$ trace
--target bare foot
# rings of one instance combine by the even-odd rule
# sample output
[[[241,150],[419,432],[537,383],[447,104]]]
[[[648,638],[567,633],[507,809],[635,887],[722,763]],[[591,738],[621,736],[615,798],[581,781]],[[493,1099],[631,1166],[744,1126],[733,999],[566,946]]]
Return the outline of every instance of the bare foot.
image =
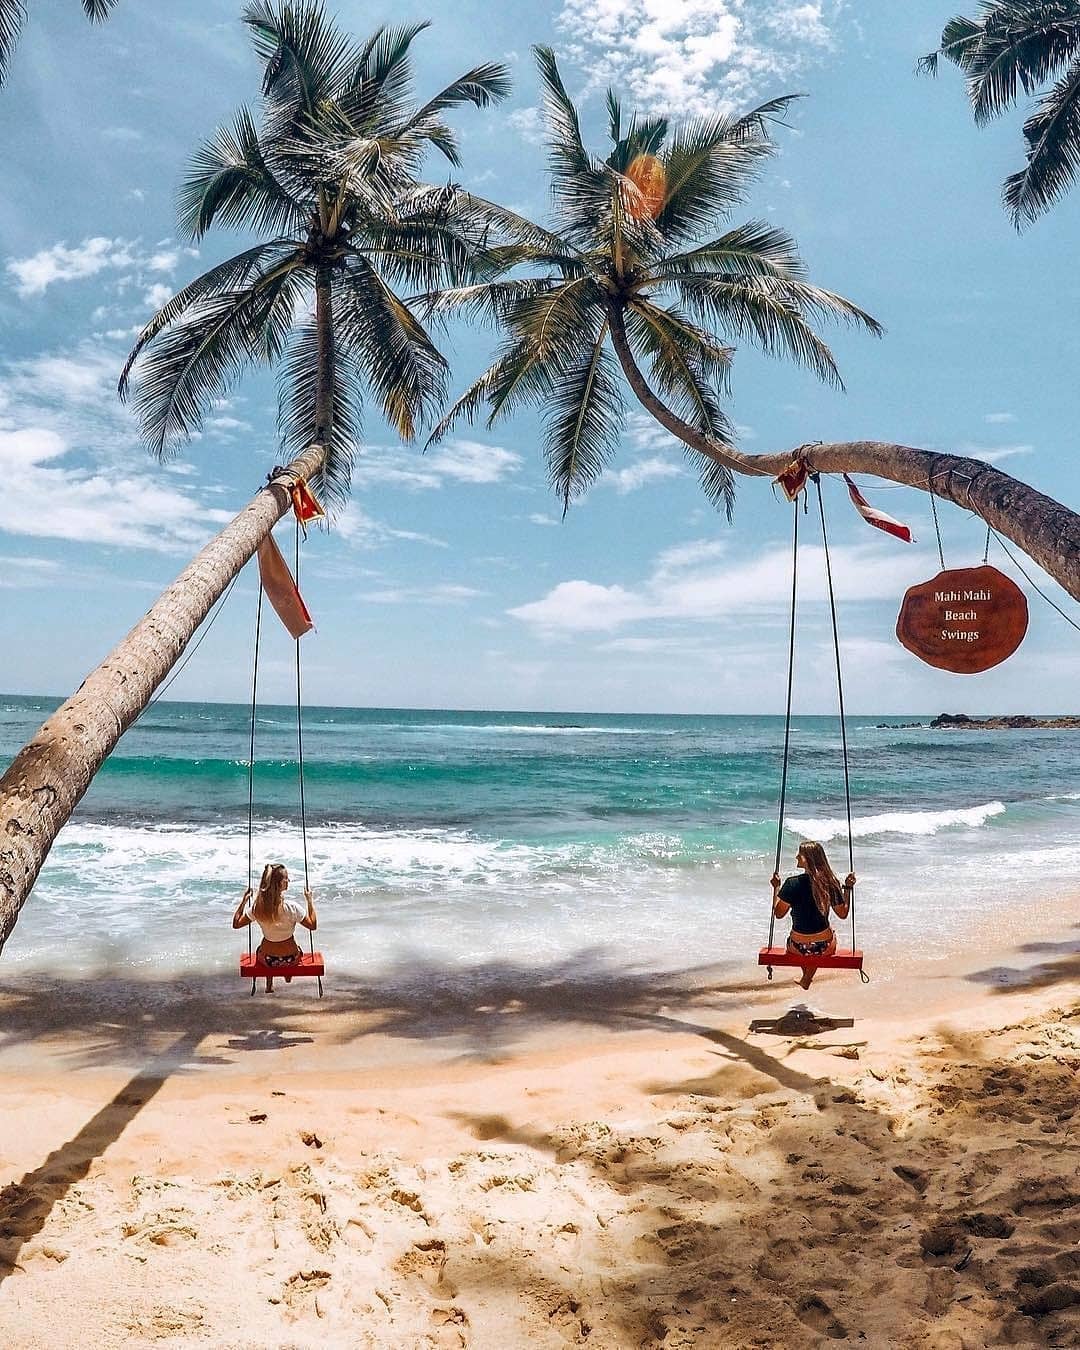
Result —
[[[265,989],[267,993],[273,992],[273,977],[267,976],[265,983]]]
[[[814,977],[814,973],[813,969],[806,969],[799,981],[800,986],[805,990],[809,989]]]

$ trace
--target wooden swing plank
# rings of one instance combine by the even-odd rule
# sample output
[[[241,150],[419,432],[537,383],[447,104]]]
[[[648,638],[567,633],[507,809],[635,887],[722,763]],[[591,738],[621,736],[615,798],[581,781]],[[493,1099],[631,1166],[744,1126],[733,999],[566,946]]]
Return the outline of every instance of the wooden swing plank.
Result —
[[[322,952],[316,952],[309,954],[303,954],[294,962],[283,965],[268,965],[261,961],[256,953],[240,957],[239,972],[242,977],[248,979],[270,976],[275,977],[321,977],[326,973]]]
[[[807,967],[817,969],[846,969],[861,970],[863,966],[863,954],[861,950],[839,949],[829,955],[807,956],[789,950],[785,947],[768,947],[760,950],[758,954],[758,966]]]

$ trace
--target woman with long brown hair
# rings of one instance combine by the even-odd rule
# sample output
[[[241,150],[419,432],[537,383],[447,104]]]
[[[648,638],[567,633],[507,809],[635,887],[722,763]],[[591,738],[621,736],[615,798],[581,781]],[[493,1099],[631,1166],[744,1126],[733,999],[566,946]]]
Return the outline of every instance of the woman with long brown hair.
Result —
[[[774,915],[780,919],[791,913],[792,927],[787,944],[788,951],[809,957],[830,955],[836,951],[837,939],[830,921],[832,911],[841,919],[848,917],[851,901],[851,889],[856,883],[855,873],[849,873],[842,885],[837,878],[820,843],[805,840],[800,843],[795,864],[805,870],[782,881],[777,872],[772,877]],[[816,966],[808,964],[802,967],[801,987],[808,989],[814,977]]]
[[[285,893],[289,885],[288,871],[282,863],[272,863],[265,866],[256,895],[248,887],[232,919],[233,929],[239,929],[257,922],[263,935],[256,953],[261,962],[270,967],[281,967],[286,983],[292,981],[289,969],[303,954],[293,934],[297,923],[313,932],[317,927],[317,919],[310,889],[304,891],[304,903],[287,898]],[[266,976],[266,992],[272,992],[273,976]]]

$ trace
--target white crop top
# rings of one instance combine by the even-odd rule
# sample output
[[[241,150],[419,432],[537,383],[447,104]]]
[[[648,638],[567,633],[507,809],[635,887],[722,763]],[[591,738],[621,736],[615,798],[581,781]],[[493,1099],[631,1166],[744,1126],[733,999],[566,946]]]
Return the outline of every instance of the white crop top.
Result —
[[[296,924],[306,916],[307,910],[306,901],[293,899],[286,895],[282,901],[282,906],[278,919],[274,921],[265,921],[255,920],[267,940],[275,942],[285,941],[293,937]],[[255,896],[246,903],[244,914],[252,919],[255,902]]]

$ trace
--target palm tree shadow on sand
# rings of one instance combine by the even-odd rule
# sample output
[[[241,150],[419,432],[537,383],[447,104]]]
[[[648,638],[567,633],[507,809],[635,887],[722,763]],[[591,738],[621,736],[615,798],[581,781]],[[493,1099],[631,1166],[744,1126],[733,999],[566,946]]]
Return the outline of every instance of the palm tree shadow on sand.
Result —
[[[4,1025],[0,1064],[42,1050],[73,1071],[134,1065],[134,1076],[69,1140],[0,1194],[0,1280],[11,1272],[52,1211],[172,1076],[250,1064],[250,1054],[316,1041],[338,1047],[372,1036],[441,1042],[450,1054],[492,1059],[544,1028],[577,1025],[620,1033],[645,1031],[701,1038],[717,1059],[715,1072],[640,1085],[643,1095],[669,1099],[672,1117],[693,1106],[694,1128],[753,1131],[762,1110],[790,1117],[775,1138],[759,1132],[755,1146],[775,1155],[777,1220],[785,1235],[761,1234],[760,1260],[779,1266],[791,1226],[832,1252],[840,1235],[816,1231],[822,1211],[815,1197],[822,1188],[843,1196],[866,1184],[845,1145],[830,1149],[822,1171],[808,1174],[802,1138],[816,1130],[892,1158],[894,1124],[886,1110],[827,1075],[813,1076],[784,1061],[793,1044],[736,1034],[708,1022],[739,1007],[759,982],[725,981],[714,966],[657,974],[612,966],[594,951],[584,951],[543,970],[502,960],[469,970],[406,958],[376,978],[334,978],[321,1005],[304,991],[251,999],[236,979],[212,975],[143,983],[110,972],[94,981],[25,978],[0,988]],[[835,1306],[791,1273],[763,1292],[747,1253],[732,1247],[727,1224],[687,1214],[669,1221],[659,1220],[642,1240],[663,1285],[697,1271],[704,1301],[695,1316],[719,1334],[733,1300],[763,1296],[791,1336],[818,1323],[842,1327]],[[580,1157],[611,1192],[613,1204],[630,1195],[661,1217],[666,1206],[713,1194],[716,1179],[652,1152],[646,1138],[625,1149],[616,1131],[598,1141],[579,1138],[581,1122],[546,1129],[481,1110],[453,1116],[478,1140],[518,1144],[560,1161]],[[922,1179],[935,1165],[942,1143],[930,1130],[911,1133],[899,1165],[873,1187],[874,1219],[906,1236],[905,1264],[924,1262],[914,1240],[928,1213]],[[539,1289],[555,1317],[578,1316],[576,1287],[492,1247],[469,1273],[472,1287]],[[650,1281],[629,1269],[611,1289],[611,1314],[628,1335],[656,1335],[673,1317]],[[1022,1068],[1033,1089],[1043,1070],[1031,1064]],[[800,1250],[807,1280],[814,1274],[804,1245]]]

